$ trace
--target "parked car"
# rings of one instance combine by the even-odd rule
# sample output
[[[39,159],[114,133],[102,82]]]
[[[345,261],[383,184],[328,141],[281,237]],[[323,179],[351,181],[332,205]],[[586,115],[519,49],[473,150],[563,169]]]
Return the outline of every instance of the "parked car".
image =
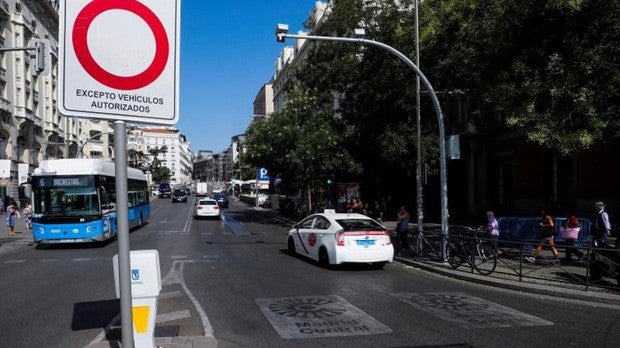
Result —
[[[175,189],[172,195],[172,203],[181,202],[186,203],[187,201],[187,194],[185,190],[183,189]]]
[[[228,208],[229,206],[229,202],[226,194],[222,193],[214,193],[212,198],[217,201],[219,206],[222,208]]]
[[[194,218],[207,217],[219,217],[221,213],[220,208],[216,200],[208,198],[200,199],[196,205],[195,211]]]
[[[344,214],[326,210],[326,213],[312,214],[293,226],[288,233],[287,242],[289,254],[298,254],[319,261],[320,265],[327,266],[348,263],[370,263],[377,268],[382,268],[385,264],[393,261],[394,249],[391,243],[389,230],[376,221],[362,214]]]

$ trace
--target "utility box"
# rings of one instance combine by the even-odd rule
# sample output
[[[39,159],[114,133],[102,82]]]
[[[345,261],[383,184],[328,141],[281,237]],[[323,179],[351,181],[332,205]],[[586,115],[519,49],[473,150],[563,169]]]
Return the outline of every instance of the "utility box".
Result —
[[[154,340],[154,332],[157,313],[157,299],[162,288],[158,250],[138,250],[130,252],[132,307],[132,311],[134,338],[135,348],[150,347],[155,347]],[[114,276],[116,295],[120,298],[118,254],[113,257]]]

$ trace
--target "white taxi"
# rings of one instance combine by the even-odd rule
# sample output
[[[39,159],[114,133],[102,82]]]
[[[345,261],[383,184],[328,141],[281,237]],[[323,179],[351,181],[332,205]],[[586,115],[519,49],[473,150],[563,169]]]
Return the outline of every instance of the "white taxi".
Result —
[[[288,233],[287,242],[287,247],[290,254],[298,254],[318,261],[325,266],[347,263],[372,263],[375,267],[380,268],[386,264],[393,261],[394,251],[390,238],[390,233],[386,228],[376,221],[364,215],[358,214],[338,213],[326,209],[325,213],[311,215],[294,225]]]

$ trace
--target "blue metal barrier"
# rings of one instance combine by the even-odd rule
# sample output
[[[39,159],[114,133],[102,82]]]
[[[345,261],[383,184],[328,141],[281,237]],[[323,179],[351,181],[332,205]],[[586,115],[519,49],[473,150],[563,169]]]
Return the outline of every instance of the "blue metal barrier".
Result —
[[[541,217],[503,217],[498,219],[500,234],[499,239],[502,241],[510,241],[527,242],[538,241],[540,237],[539,236]],[[580,227],[579,238],[576,242],[576,246],[580,246],[582,243],[591,239],[590,232],[592,223],[589,219],[579,218]],[[567,218],[555,218],[556,240],[562,242],[563,240],[560,235],[560,228],[565,222]]]

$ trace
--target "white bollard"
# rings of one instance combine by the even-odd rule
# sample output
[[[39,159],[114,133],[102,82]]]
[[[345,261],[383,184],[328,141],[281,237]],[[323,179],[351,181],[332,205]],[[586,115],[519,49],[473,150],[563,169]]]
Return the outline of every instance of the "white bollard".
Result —
[[[155,325],[157,313],[157,298],[161,290],[161,277],[158,250],[138,250],[130,252],[132,305],[132,312],[134,340],[134,346],[137,348],[155,348],[154,335]],[[115,255],[113,259],[115,286],[117,297],[120,297],[119,282],[118,255]]]

